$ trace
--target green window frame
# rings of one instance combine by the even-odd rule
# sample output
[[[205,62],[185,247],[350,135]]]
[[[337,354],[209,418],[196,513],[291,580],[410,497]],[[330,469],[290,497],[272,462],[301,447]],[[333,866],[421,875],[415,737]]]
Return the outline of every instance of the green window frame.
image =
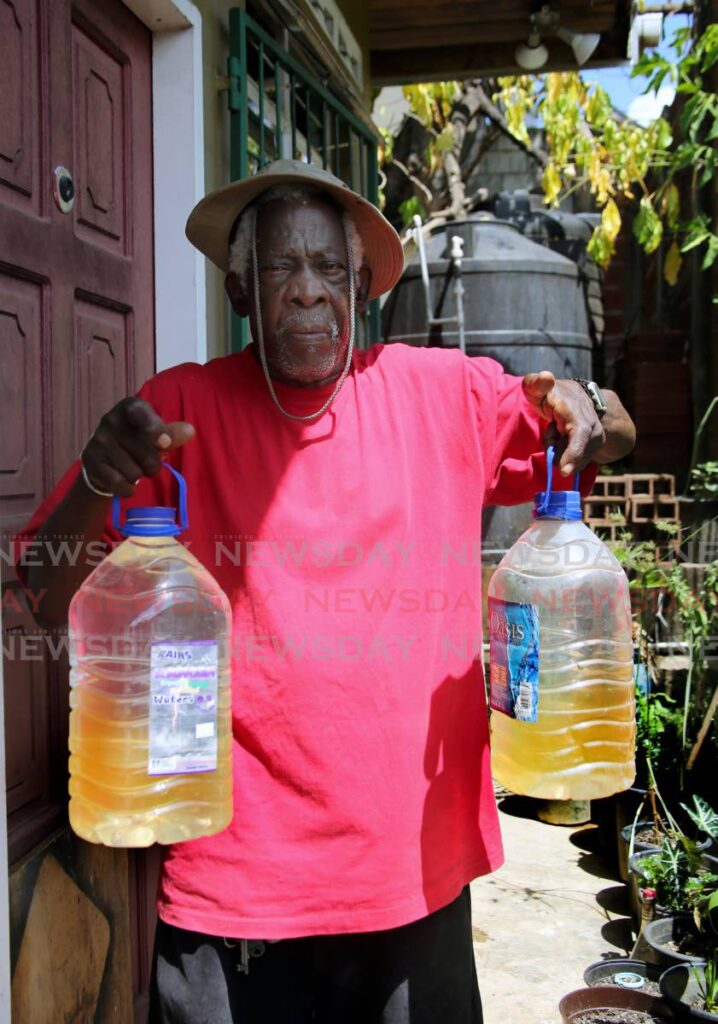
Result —
[[[292,158],[306,160],[329,170],[372,203],[378,205],[377,138],[361,120],[312,75],[244,10],[232,7],[229,12],[230,41],[228,63],[230,126],[230,181],[243,179],[272,160]],[[380,339],[380,317],[378,300],[373,300],[365,317],[358,318],[358,347],[365,347]],[[249,340],[248,322],[232,313],[231,344],[233,352],[244,348]]]

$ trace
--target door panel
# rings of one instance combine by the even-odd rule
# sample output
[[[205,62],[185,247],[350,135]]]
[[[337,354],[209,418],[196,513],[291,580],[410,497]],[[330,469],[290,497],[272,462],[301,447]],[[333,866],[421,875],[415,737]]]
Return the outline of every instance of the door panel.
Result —
[[[16,204],[24,209],[39,213],[38,194],[39,161],[39,124],[35,113],[38,105],[39,63],[38,34],[38,0],[0,0],[0,38],[3,42],[3,58],[0,62],[0,95],[3,109],[0,118],[0,184],[3,188],[3,202]]]
[[[79,237],[92,238],[95,244],[104,244],[112,251],[123,254],[128,248],[124,227],[126,204],[126,173],[127,163],[124,143],[127,138],[126,114],[128,103],[127,91],[128,77],[124,73],[123,64],[90,38],[80,26],[73,25],[74,92],[76,97],[75,120],[75,151],[74,164],[80,185],[76,205],[76,232]]]
[[[151,33],[117,0],[0,0],[0,32],[3,54],[0,70],[0,353],[5,368],[0,381],[0,436],[5,438],[0,459],[0,533],[7,538],[19,529],[85,443],[101,415],[122,397],[138,389],[154,367],[151,94]],[[50,822],[65,814],[67,757],[67,661],[35,630],[28,609],[35,596],[25,595],[4,558],[1,562],[5,635],[24,638],[26,653],[36,637],[39,658],[17,658],[6,642],[5,675],[10,859],[18,858],[44,837]],[[74,208],[63,213],[53,198],[54,170],[59,164],[69,169],[75,186]]]
[[[22,521],[33,509],[42,497],[43,483],[43,463],[41,423],[44,392],[41,369],[42,363],[43,290],[40,284],[0,273],[0,363],[2,370],[0,377],[0,436],[3,440],[0,446],[0,496],[9,500],[6,514],[19,527]]]
[[[117,396],[130,393],[132,389],[131,359],[129,355],[129,342],[132,335],[132,323],[129,314],[77,300],[75,334],[78,345],[78,393],[82,401],[80,433],[83,438],[89,436],[100,418],[117,400]]]

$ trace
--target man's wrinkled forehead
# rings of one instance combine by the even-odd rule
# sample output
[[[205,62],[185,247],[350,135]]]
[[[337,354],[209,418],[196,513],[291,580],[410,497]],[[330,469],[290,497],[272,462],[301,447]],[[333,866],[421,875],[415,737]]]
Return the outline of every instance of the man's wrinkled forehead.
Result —
[[[310,185],[282,185],[269,188],[244,208],[234,222],[229,241],[230,247],[234,241],[242,218],[251,211],[256,218],[257,228],[265,220],[265,216],[271,216],[274,209],[282,205],[302,208],[312,205],[324,208],[329,216],[341,224],[342,209],[331,194],[318,187]]]

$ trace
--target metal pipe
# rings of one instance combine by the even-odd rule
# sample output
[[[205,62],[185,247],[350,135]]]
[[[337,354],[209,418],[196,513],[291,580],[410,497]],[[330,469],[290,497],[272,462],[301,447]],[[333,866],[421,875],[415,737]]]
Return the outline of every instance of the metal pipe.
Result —
[[[466,353],[464,318],[464,289],[462,275],[463,239],[455,234],[451,239],[451,254],[454,270],[454,292],[456,304],[456,316],[460,351],[464,354]]]
[[[422,223],[420,215],[414,215],[413,219],[414,227],[414,236],[419,253],[422,284],[425,298],[427,327],[450,325],[457,325],[460,352],[465,353],[465,327],[463,297],[464,291],[462,276],[463,240],[458,234],[451,237],[451,248],[450,255],[454,276],[453,290],[456,303],[456,314],[450,317],[440,318],[434,317],[431,306],[431,296],[429,274],[422,229]]]
[[[663,5],[645,5],[638,10],[638,14],[662,14],[666,15],[677,14],[690,14],[694,12],[695,8],[694,3],[689,0],[685,0],[685,2],[667,3]]]

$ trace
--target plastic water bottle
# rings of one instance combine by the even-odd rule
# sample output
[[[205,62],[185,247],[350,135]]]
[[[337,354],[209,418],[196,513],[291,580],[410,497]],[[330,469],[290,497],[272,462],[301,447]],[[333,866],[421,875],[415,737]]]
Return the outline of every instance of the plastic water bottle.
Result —
[[[124,526],[119,523],[119,499],[114,498],[113,523],[126,538],[90,575],[72,599],[69,614],[71,672],[70,755],[70,825],[84,839],[110,846],[135,847],[192,839],[225,829],[232,817],[231,730],[229,655],[231,616],[229,601],[212,576],[175,537],[187,526],[185,479],[165,464],[178,480],[180,523],[175,522],[175,509],[162,507],[130,508]]]
[[[489,584],[490,689],[493,774],[499,783],[512,792],[546,800],[590,800],[628,789],[634,780],[635,708],[631,615],[628,582],[623,569],[607,546],[583,523],[577,477],[572,491],[551,492],[554,451],[547,451],[548,477],[547,490],[536,495],[534,521],[502,559]]]

